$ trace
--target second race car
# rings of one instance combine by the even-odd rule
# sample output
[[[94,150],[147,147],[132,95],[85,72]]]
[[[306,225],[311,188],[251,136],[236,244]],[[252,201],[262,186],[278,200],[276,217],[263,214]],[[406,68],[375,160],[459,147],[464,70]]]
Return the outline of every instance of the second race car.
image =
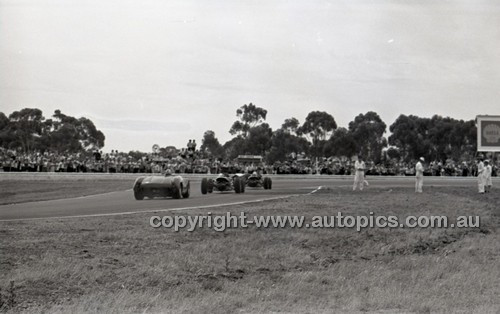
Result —
[[[247,187],[262,187],[265,189],[272,189],[272,179],[268,177],[265,177],[255,172],[247,176],[246,183]]]
[[[245,176],[237,174],[232,176],[221,174],[214,179],[210,178],[203,178],[201,184],[201,190],[202,194],[212,193],[214,190],[222,192],[231,191],[235,190],[235,193],[245,193]]]
[[[190,181],[178,175],[171,175],[171,172],[167,172],[165,176],[150,176],[137,178],[133,187],[134,196],[136,200],[143,200],[145,196],[149,198],[160,197],[171,197],[175,199],[186,198],[190,197]]]

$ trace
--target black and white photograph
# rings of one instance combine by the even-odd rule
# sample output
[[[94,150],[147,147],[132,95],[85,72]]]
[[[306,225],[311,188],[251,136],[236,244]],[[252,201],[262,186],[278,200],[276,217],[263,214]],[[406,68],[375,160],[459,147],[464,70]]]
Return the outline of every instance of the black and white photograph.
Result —
[[[500,0],[235,0],[0,0],[0,313],[366,313],[387,314],[414,313],[500,314]]]

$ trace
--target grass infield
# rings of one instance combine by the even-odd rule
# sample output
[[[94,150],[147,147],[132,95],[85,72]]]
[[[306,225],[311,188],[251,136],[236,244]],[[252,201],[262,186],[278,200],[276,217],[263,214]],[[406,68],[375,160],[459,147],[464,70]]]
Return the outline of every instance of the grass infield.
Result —
[[[309,313],[333,312],[422,313],[437,312],[498,313],[500,309],[500,239],[498,228],[500,215],[498,191],[487,195],[477,195],[471,188],[428,187],[423,195],[416,195],[409,189],[370,188],[360,193],[344,188],[321,190],[315,194],[256,204],[209,209],[214,214],[246,212],[250,215],[334,215],[340,211],[347,215],[368,215],[371,210],[377,215],[445,215],[453,218],[459,215],[480,215],[481,227],[476,229],[366,229],[360,232],[350,229],[235,229],[219,232],[209,229],[175,232],[165,228],[154,229],[149,226],[150,214],[70,219],[0,222],[1,261],[0,284],[4,310],[15,312],[42,313],[104,312],[108,313],[145,312],[229,313],[280,312]],[[206,214],[206,210],[193,210],[188,212],[175,212],[176,216]]]

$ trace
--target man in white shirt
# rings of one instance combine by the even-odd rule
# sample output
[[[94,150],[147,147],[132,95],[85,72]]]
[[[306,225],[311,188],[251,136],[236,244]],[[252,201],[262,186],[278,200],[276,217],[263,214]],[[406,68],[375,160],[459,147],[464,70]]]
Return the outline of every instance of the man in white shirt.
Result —
[[[480,194],[484,194],[485,192],[485,173],[486,173],[483,161],[481,160],[483,159],[482,156],[479,156],[478,159],[477,169],[478,181],[478,191]]]
[[[364,186],[365,164],[360,155],[358,158],[355,162],[354,166],[355,170],[355,174],[353,187],[353,191],[355,191],[357,187],[361,191],[362,191]]]
[[[424,168],[422,164],[425,160],[424,157],[420,157],[420,158],[415,167],[416,182],[415,187],[415,192],[417,193],[421,193],[423,192],[422,187],[423,189],[423,176]]]
[[[492,178],[491,180],[492,172],[492,167],[490,164],[489,160],[486,160],[484,161],[485,165],[485,180],[484,178],[485,185],[485,193],[489,193],[491,189],[492,183]]]

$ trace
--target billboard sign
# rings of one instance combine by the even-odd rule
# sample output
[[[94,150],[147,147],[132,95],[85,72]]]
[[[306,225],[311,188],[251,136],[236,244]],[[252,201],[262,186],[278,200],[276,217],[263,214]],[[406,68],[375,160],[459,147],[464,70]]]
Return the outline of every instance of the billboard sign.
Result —
[[[479,152],[500,152],[500,116],[476,116],[477,126],[477,148]]]

